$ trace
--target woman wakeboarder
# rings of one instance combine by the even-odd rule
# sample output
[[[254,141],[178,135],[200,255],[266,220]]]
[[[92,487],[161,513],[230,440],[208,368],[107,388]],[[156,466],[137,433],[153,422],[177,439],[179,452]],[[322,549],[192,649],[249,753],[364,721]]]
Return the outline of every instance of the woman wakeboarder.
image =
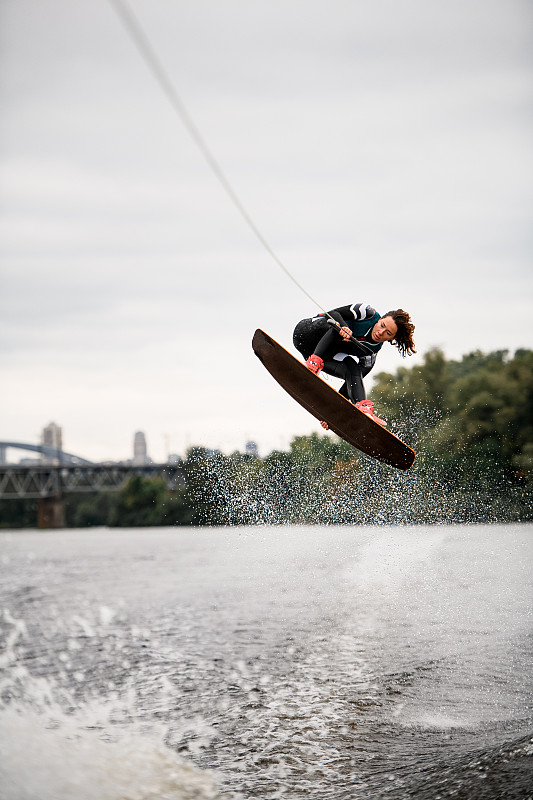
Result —
[[[416,352],[413,337],[415,327],[406,311],[399,309],[387,312],[383,317],[371,306],[364,303],[357,303],[336,308],[326,313],[321,313],[314,317],[301,320],[294,329],[293,338],[294,346],[306,360],[306,365],[315,375],[321,371],[343,380],[339,393],[350,401],[361,411],[383,426],[385,422],[373,413],[374,403],[367,400],[363,380],[373,367],[378,353],[384,342],[388,341],[397,347],[402,356],[411,355]],[[328,429],[327,422],[320,422],[324,428]]]

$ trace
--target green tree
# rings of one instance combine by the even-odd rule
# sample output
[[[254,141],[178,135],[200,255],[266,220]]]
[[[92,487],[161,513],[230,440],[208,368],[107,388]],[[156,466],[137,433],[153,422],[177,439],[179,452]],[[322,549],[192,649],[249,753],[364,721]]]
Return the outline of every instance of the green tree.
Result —
[[[0,500],[0,528],[6,529],[11,528],[30,528],[35,527],[37,518],[37,499],[10,499],[8,500]]]
[[[94,494],[69,494],[65,495],[65,517],[67,526],[78,527],[103,526],[107,525],[112,513],[112,511],[117,499],[114,493],[99,492]]]
[[[163,517],[163,506],[166,490],[165,482],[161,479],[153,479],[145,478],[140,475],[133,475],[124,488],[120,490],[111,511],[108,521],[108,525],[116,527],[137,527],[161,524]]]

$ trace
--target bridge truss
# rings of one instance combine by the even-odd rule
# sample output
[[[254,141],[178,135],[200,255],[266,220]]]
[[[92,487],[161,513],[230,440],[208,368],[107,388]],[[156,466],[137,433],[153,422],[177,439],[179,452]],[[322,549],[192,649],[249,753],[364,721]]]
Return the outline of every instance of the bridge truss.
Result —
[[[174,491],[185,483],[182,465],[166,464],[135,466],[125,465],[104,465],[100,464],[69,466],[56,466],[43,464],[30,466],[8,465],[0,465],[0,499],[14,499],[59,497],[66,493],[82,492],[93,493],[98,492],[117,491],[124,487],[133,475],[141,475],[148,478],[162,478],[169,490]]]

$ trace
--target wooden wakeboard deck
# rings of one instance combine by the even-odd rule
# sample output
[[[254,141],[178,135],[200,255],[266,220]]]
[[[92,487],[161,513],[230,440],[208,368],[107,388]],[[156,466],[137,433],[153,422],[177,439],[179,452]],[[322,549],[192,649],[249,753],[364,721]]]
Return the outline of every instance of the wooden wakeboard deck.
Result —
[[[413,450],[395,435],[360,411],[321,378],[311,372],[308,368],[263,331],[258,329],[253,336],[252,345],[253,350],[265,367],[281,386],[302,406],[318,420],[325,420],[332,431],[359,450],[389,465],[405,470],[411,467],[416,456]]]

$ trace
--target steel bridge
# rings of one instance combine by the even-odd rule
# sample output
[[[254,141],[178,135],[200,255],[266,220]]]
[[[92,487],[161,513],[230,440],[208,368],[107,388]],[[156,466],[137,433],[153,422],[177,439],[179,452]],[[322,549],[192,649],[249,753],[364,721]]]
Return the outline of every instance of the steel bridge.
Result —
[[[171,492],[186,484],[182,464],[152,464],[146,465],[94,463],[69,454],[61,454],[69,457],[69,463],[62,463],[66,460],[58,456],[58,451],[52,451],[56,463],[23,465],[17,464],[0,464],[0,500],[38,499],[38,526],[44,528],[64,527],[64,512],[63,501],[65,493],[89,493],[118,491],[124,487],[133,475],[139,475],[149,478],[162,478]],[[38,445],[34,446],[20,445],[21,449],[29,449],[40,453],[51,450]],[[15,446],[15,443],[0,442],[0,446]]]
[[[52,465],[32,466],[8,465],[0,466],[0,499],[21,499],[50,497],[66,493],[118,491],[124,487],[132,476],[139,474],[148,478],[162,478],[169,490],[174,491],[184,483],[183,468],[176,464],[157,464],[142,466],[93,464],[89,466],[56,466]]]
[[[14,448],[41,454],[44,459],[53,463],[78,465],[79,464],[92,464],[93,462],[58,449],[41,444],[37,445],[26,443],[7,441],[0,441],[0,464],[4,466],[6,451],[9,448]]]

